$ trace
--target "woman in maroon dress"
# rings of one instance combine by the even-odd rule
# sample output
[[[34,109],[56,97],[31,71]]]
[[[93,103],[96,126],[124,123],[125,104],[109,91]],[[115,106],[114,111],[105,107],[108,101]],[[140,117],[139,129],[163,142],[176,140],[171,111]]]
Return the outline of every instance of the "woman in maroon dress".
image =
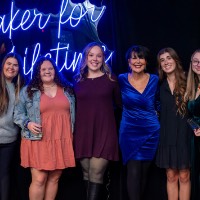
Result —
[[[88,200],[94,200],[98,199],[99,191],[103,182],[104,173],[109,162],[109,160],[116,161],[118,160],[118,139],[114,114],[113,100],[117,106],[121,106],[121,96],[117,80],[111,73],[109,68],[105,62],[105,54],[100,44],[95,42],[87,45],[83,51],[83,56],[81,61],[79,70],[74,88],[77,103],[76,112],[75,132],[74,137],[74,143],[75,157],[80,160],[83,172],[83,178],[87,186]]]

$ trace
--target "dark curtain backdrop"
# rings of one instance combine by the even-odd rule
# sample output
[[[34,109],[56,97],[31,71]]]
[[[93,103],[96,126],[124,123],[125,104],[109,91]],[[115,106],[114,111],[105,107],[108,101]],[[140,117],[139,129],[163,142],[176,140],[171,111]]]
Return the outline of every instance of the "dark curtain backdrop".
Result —
[[[180,56],[185,69],[188,69],[191,54],[195,49],[200,48],[200,21],[199,0],[131,0],[115,1],[113,0],[112,3],[113,14],[112,18],[113,22],[113,31],[114,47],[116,50],[116,66],[119,71],[120,72],[125,70],[126,62],[124,58],[125,52],[129,46],[136,44],[140,44],[148,47],[152,54],[152,59],[150,62],[151,67],[156,66],[156,54],[160,49],[168,46],[174,48]]]
[[[125,52],[131,45],[136,44],[144,45],[150,49],[151,53],[151,58],[149,64],[151,71],[155,72],[156,66],[156,54],[161,48],[168,47],[174,48],[178,53],[183,63],[185,70],[188,69],[191,54],[195,49],[200,48],[200,8],[198,0],[109,0],[90,0],[91,3],[97,6],[106,5],[106,11],[99,23],[98,30],[100,40],[104,43],[108,45],[109,49],[114,51],[114,55],[110,63],[114,73],[118,74],[127,71],[127,63],[125,59]],[[101,200],[128,200],[126,189],[126,169],[121,162],[112,163],[109,167],[105,175],[105,185]],[[83,193],[83,186],[81,182],[81,170],[78,163],[77,168],[65,170],[61,179],[57,199],[81,200]],[[13,190],[11,194],[13,200],[28,200],[28,189],[30,182],[30,173],[28,169],[24,169],[19,166],[19,145],[13,165]],[[166,179],[164,171],[152,164],[146,195],[146,200],[166,200],[166,188],[165,183]],[[59,11],[61,0],[16,0],[16,6],[22,9],[38,8],[39,11],[46,13],[52,13],[56,14]],[[11,0],[0,0],[0,15],[5,14],[9,12]],[[73,3],[80,3],[84,0],[72,0]],[[200,199],[193,195],[192,200]],[[117,113],[117,120],[119,125],[119,117]]]

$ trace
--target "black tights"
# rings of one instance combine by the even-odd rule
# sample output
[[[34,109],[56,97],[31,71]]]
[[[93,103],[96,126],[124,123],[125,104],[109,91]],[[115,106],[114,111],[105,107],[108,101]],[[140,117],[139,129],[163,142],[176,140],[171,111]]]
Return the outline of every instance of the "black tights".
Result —
[[[16,144],[16,142],[12,142],[14,143],[4,144],[0,144],[0,200],[7,200],[11,199],[9,198],[10,180],[10,172],[11,164],[13,157],[14,152]]]
[[[127,187],[129,198],[131,200],[142,200],[147,180],[148,172],[151,163],[150,161],[146,161],[130,160],[127,164]]]

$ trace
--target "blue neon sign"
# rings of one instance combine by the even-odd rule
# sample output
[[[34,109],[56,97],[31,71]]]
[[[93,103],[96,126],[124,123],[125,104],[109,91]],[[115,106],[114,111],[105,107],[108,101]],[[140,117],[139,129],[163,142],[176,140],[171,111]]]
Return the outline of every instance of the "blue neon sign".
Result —
[[[14,1],[11,2],[11,6],[10,13],[2,16],[0,16],[0,34],[7,34],[11,40],[16,31],[26,31],[31,28],[44,30],[46,27],[57,26],[57,36],[56,40],[58,41],[56,46],[51,48],[45,55],[55,59],[56,63],[60,65],[60,71],[66,70],[70,70],[74,71],[78,63],[82,56],[80,52],[72,52],[70,49],[70,41],[64,45],[60,43],[60,39],[63,33],[62,32],[63,30],[68,29],[73,31],[73,29],[82,29],[84,23],[87,24],[89,23],[92,30],[93,40],[101,42],[98,36],[97,29],[98,23],[104,13],[106,8],[105,6],[97,7],[89,2],[89,0],[84,1],[86,2],[75,4],[70,1],[72,0],[62,0],[59,13],[55,15],[56,14],[45,14],[40,12],[36,9],[30,9],[24,10],[18,9],[15,5]],[[23,60],[24,66],[24,74],[26,75],[30,74],[32,78],[33,65],[41,54],[43,45],[39,42],[34,45],[34,50],[28,48],[30,47],[25,47]],[[113,52],[109,51],[104,44],[104,50],[110,52],[106,60],[107,62],[112,56]],[[31,60],[31,64],[28,64],[27,57],[30,57],[30,53],[32,57]],[[62,59],[62,64],[60,60],[59,60],[61,55],[65,57]],[[14,45],[12,51],[15,51],[15,47]]]

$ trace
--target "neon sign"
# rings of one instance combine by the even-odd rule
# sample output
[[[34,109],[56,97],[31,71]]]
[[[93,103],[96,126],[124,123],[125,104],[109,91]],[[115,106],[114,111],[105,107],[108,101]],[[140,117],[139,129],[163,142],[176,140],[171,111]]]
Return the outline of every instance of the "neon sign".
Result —
[[[98,7],[93,5],[87,0],[85,2],[76,4],[72,3],[71,0],[62,0],[59,13],[55,15],[56,14],[45,14],[38,11],[37,9],[21,10],[16,7],[14,2],[11,2],[11,6],[10,13],[6,15],[0,16],[0,34],[7,34],[11,40],[16,31],[25,31],[29,30],[34,27],[34,29],[43,30],[46,28],[53,26],[56,26],[57,38],[55,38],[57,45],[49,49],[50,50],[43,55],[53,58],[60,67],[60,71],[65,69],[74,71],[78,63],[82,56],[81,53],[75,52],[70,51],[70,43],[62,43],[61,38],[63,31],[67,29],[72,31],[80,29],[83,33],[85,27],[89,24],[92,37],[92,41],[97,41],[102,43],[104,50],[109,52],[106,60],[108,61],[112,56],[113,52],[109,51],[103,43],[99,39],[97,31],[97,26],[99,21],[105,12],[106,6]],[[33,66],[38,58],[42,54],[41,52],[43,45],[39,42],[34,45],[34,49],[32,50],[28,47],[24,47],[24,56],[23,60],[24,66],[24,74],[26,75],[30,74],[32,78]],[[31,56],[31,64],[28,64],[27,58]],[[12,51],[15,51],[15,47],[14,45]],[[65,58],[60,59],[61,55]],[[87,30],[84,31],[88,34]]]

